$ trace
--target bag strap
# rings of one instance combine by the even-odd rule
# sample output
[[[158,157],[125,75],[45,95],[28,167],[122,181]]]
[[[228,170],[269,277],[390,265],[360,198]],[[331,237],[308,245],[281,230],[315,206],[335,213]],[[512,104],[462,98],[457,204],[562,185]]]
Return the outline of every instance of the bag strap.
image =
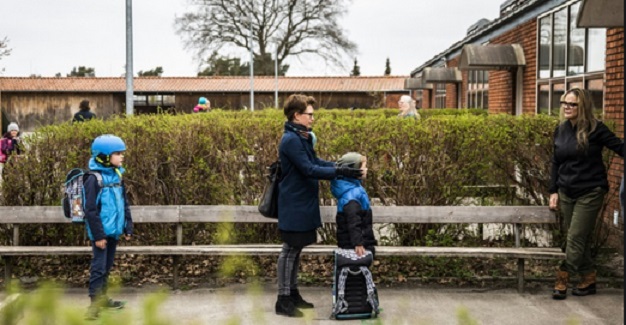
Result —
[[[94,175],[96,177],[97,181],[99,187],[102,188],[104,187],[103,180],[101,173],[94,171],[89,171],[85,174]]]

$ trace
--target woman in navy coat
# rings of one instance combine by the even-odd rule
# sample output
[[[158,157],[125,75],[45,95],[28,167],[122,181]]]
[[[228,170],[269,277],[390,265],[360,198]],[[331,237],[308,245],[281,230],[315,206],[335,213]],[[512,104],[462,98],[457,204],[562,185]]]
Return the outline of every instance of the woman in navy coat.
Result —
[[[293,317],[302,317],[302,312],[297,308],[313,308],[313,304],[306,302],[300,295],[297,285],[297,279],[300,260],[300,253],[305,246],[315,243],[317,238],[316,229],[321,226],[321,221],[319,203],[319,179],[331,180],[339,176],[360,178],[363,172],[359,169],[344,167],[336,168],[335,163],[322,160],[317,157],[314,149],[317,139],[311,128],[314,121],[314,98],[303,95],[291,95],[287,100],[284,106],[284,114],[287,119],[284,125],[284,130],[279,149],[279,155],[282,171],[282,179],[279,185],[278,212],[278,223],[283,245],[278,260],[278,298],[274,308],[277,314]]]

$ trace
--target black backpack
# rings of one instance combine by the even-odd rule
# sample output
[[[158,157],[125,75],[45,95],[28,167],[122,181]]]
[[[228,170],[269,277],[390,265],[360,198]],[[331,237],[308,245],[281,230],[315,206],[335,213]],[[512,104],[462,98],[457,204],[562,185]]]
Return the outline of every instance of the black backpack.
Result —
[[[97,179],[99,187],[103,188],[103,182],[102,175],[98,172],[76,168],[71,170],[67,173],[64,185],[62,204],[65,217],[69,219],[74,223],[84,223],[85,219],[84,202],[85,202],[84,195],[84,180],[87,175],[94,175]]]

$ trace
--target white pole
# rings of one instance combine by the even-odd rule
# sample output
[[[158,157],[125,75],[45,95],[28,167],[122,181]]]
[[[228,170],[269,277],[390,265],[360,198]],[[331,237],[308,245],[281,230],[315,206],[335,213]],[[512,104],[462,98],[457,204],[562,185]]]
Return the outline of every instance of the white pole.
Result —
[[[133,84],[133,52],[132,29],[132,0],[126,0],[126,115],[133,115],[134,111]]]
[[[252,27],[253,29],[252,20],[252,16],[251,14],[249,18],[250,20],[250,31],[249,35],[250,39],[250,89],[250,103],[251,111],[254,112],[254,74],[253,76],[254,70],[254,61],[253,44],[253,40],[252,35],[253,37],[253,32]]]
[[[278,46],[275,46],[275,108],[279,109],[278,104],[279,106],[278,93],[278,64],[277,60],[278,58],[278,54],[277,49],[278,51]]]

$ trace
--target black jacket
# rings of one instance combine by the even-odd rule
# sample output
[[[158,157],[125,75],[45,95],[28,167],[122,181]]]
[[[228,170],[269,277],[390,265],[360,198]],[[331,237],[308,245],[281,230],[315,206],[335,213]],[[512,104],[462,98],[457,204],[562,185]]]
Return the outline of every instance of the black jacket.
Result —
[[[83,122],[96,118],[96,114],[93,113],[87,110],[82,110],[74,114],[73,121],[71,122]]]
[[[551,173],[550,193],[555,193],[561,190],[568,196],[575,199],[598,187],[609,189],[607,174],[602,157],[602,149],[606,147],[623,157],[623,140],[619,139],[604,123],[598,121],[596,129],[589,136],[588,142],[589,146],[586,151],[577,151],[576,128],[567,120],[558,126],[554,133],[554,150]]]

